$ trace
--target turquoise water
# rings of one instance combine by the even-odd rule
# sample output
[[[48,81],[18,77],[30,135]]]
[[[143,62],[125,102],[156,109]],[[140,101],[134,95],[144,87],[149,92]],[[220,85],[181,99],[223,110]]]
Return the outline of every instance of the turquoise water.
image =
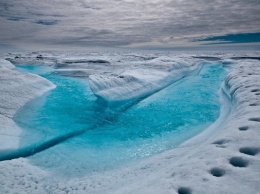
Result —
[[[30,66],[18,66],[19,70],[38,74],[46,78],[56,84],[57,88],[38,98],[24,106],[17,114],[15,119],[18,124],[23,127],[24,131],[21,138],[21,147],[29,147],[34,150],[38,145],[47,141],[55,137],[55,146],[48,148],[48,143],[45,150],[29,157],[31,163],[45,169],[49,169],[52,173],[71,176],[83,176],[92,171],[101,171],[117,167],[122,164],[153,155],[160,152],[176,147],[181,143],[197,134],[214,122],[219,115],[219,102],[218,89],[225,76],[225,72],[221,65],[205,65],[198,74],[189,76],[146,98],[129,106],[117,108],[109,108],[98,102],[89,87],[86,79],[82,79],[58,76],[50,73],[53,70],[44,67]]]

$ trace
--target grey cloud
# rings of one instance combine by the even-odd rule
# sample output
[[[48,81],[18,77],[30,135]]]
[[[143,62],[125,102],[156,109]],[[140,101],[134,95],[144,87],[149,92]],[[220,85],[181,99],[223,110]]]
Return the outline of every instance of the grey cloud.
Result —
[[[62,38],[58,37],[51,41],[52,44],[66,45],[93,46],[120,46],[129,45],[129,44],[141,42],[145,40],[146,42],[150,41],[150,39],[142,37],[143,36],[129,35],[123,35],[110,30],[96,30],[98,29],[79,27],[81,28],[77,28],[73,29],[74,35],[75,36],[63,36]]]
[[[17,0],[10,1],[2,0],[0,4],[0,16],[8,21],[1,20],[6,31],[0,32],[0,41],[11,42],[15,37],[17,44],[27,42],[33,42],[37,44],[49,44],[76,45],[83,46],[87,45],[112,46],[124,46],[138,44],[142,44],[174,45],[178,42],[191,42],[195,38],[201,38],[210,36],[234,33],[253,32],[260,31],[260,17],[259,13],[260,7],[260,0],[232,0],[228,1],[220,0],[214,0],[210,1],[206,0],[174,0],[170,1],[154,0],[125,0],[119,1],[97,0],[47,0],[43,1]],[[29,34],[28,38],[19,36],[19,31]],[[14,27],[19,28],[19,30],[9,30]]]

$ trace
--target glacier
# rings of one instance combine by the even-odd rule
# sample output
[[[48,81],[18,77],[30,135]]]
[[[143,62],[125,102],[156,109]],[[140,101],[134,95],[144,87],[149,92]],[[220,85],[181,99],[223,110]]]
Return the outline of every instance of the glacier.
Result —
[[[189,53],[159,53],[110,54],[94,53],[90,54],[56,53],[40,53],[44,57],[48,57],[46,64],[40,59],[35,58],[40,54],[22,53],[1,53],[0,74],[0,96],[1,150],[15,149],[19,144],[21,130],[13,120],[14,114],[29,101],[54,88],[54,84],[39,76],[31,74],[18,72],[13,65],[4,59],[10,60],[14,64],[20,60],[27,64],[26,60],[31,61],[36,64],[51,66],[59,73],[61,69],[67,72],[66,76],[80,76],[87,81],[88,77],[101,78],[95,83],[98,87],[94,92],[102,91],[100,87],[104,81],[105,85],[104,99],[112,100],[123,99],[124,89],[119,88],[121,92],[110,99],[106,97],[112,89],[126,83],[116,80],[124,73],[134,76],[146,83],[143,77],[138,77],[138,68],[143,70],[147,66],[148,71],[157,72],[155,67],[149,67],[149,63],[163,58],[166,62],[170,60],[182,60],[190,64],[217,61],[227,69],[228,73],[222,87],[222,93],[225,97],[223,103],[228,103],[228,109],[221,112],[228,115],[220,116],[215,127],[207,129],[198,135],[192,138],[177,148],[169,150],[113,170],[100,173],[96,172],[78,177],[58,176],[31,163],[29,158],[20,158],[0,162],[0,191],[4,193],[65,193],[138,193],[142,194],[149,193],[178,193],[182,192],[195,193],[242,193],[256,193],[260,190],[259,186],[260,178],[260,160],[259,155],[260,143],[259,138],[260,108],[260,63],[257,59],[260,53],[256,51],[246,52],[242,51],[230,52],[200,52]],[[76,55],[87,60],[69,64],[74,67],[67,68],[55,66],[58,62],[70,57],[74,60]],[[158,78],[156,82],[160,87],[153,87],[151,91],[156,91],[162,87],[160,81],[168,76],[166,70],[159,67],[158,72],[151,75]],[[101,58],[109,62],[104,70],[90,61]],[[152,94],[138,90],[137,98]],[[88,65],[89,71],[76,65],[84,63]],[[112,85],[107,84],[106,79],[112,79]],[[134,82],[133,86],[129,86],[129,91],[133,91]],[[125,98],[132,99],[133,93]],[[80,70],[76,72],[68,72],[74,69]],[[170,76],[170,83],[175,78]],[[189,73],[193,71],[187,69]]]

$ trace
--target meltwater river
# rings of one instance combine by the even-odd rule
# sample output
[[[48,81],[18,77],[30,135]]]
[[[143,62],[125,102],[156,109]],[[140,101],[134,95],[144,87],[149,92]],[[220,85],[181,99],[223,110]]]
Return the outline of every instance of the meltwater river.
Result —
[[[220,110],[219,97],[218,92],[221,84],[226,74],[223,68],[219,63],[214,65],[204,65],[200,72],[186,77],[150,96],[144,99],[124,108],[109,108],[98,102],[89,87],[86,79],[59,76],[52,73],[52,69],[47,67],[26,65],[17,66],[18,70],[37,74],[53,82],[57,88],[38,98],[32,101],[19,110],[15,117],[15,121],[23,128],[20,143],[21,150],[25,149],[34,151],[38,149],[40,151],[28,158],[32,164],[48,170],[62,176],[81,176],[93,171],[101,171],[115,168],[128,162],[131,162],[175,147],[199,133],[210,125],[218,118]],[[43,145],[41,149],[37,148]],[[48,144],[48,141],[53,142]]]

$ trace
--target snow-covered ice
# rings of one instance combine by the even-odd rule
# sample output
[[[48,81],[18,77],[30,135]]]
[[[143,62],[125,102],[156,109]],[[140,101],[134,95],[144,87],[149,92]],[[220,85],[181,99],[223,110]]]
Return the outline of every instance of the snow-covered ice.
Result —
[[[260,61],[251,58],[259,56],[260,52],[244,52],[216,53],[205,52],[203,53],[178,53],[179,57],[176,57],[176,53],[170,54],[144,54],[143,59],[141,54],[125,55],[105,54],[101,57],[97,54],[90,54],[86,57],[80,55],[81,61],[75,64],[75,56],[71,55],[74,59],[68,62],[71,69],[83,68],[81,63],[86,63],[90,66],[86,69],[99,75],[84,74],[85,80],[90,75],[90,81],[97,80],[94,85],[99,87],[93,91],[97,94],[102,89],[107,89],[104,96],[111,93],[111,89],[127,84],[130,78],[131,83],[127,91],[122,90],[111,99],[122,99],[128,91],[133,91],[133,86],[140,89],[131,81],[133,77],[140,82],[158,84],[157,89],[151,88],[149,94],[165,86],[173,81],[172,75],[169,82],[164,80],[168,76],[174,74],[175,68],[167,71],[168,65],[177,60],[185,62],[190,65],[209,60],[221,62],[229,73],[224,82],[222,88],[223,101],[222,114],[216,124],[183,144],[179,148],[173,149],[109,171],[92,173],[82,177],[59,177],[34,165],[26,158],[13,159],[0,162],[0,193],[114,193],[138,193],[142,194],[151,193],[187,193],[196,193],[200,194],[209,193],[215,194],[224,193],[236,194],[241,193],[258,193],[260,189],[259,183],[260,179],[260,130]],[[22,73],[15,70],[13,65],[5,60],[0,60],[0,67],[0,144],[1,151],[18,148],[20,129],[12,119],[17,110],[32,99],[55,87],[51,82],[36,75]],[[60,69],[57,64],[62,60],[66,60],[70,56],[63,54],[42,53],[42,57],[47,56],[53,60],[53,68]],[[154,66],[156,60],[161,60],[164,59],[167,69]],[[100,59],[110,62],[105,64],[90,65],[94,60]],[[22,55],[23,63],[27,64],[25,55],[34,61],[39,54],[34,57],[28,54]],[[16,55],[1,54],[1,59],[10,58],[15,59]],[[147,93],[139,90],[135,96],[139,97]],[[41,65],[50,65],[49,61],[45,64],[41,60]],[[146,71],[148,68],[149,74],[145,77]],[[102,70],[101,65],[108,67]],[[102,83],[106,83],[104,87],[100,87]],[[109,96],[103,98],[110,100]],[[161,81],[167,84],[162,85]]]

